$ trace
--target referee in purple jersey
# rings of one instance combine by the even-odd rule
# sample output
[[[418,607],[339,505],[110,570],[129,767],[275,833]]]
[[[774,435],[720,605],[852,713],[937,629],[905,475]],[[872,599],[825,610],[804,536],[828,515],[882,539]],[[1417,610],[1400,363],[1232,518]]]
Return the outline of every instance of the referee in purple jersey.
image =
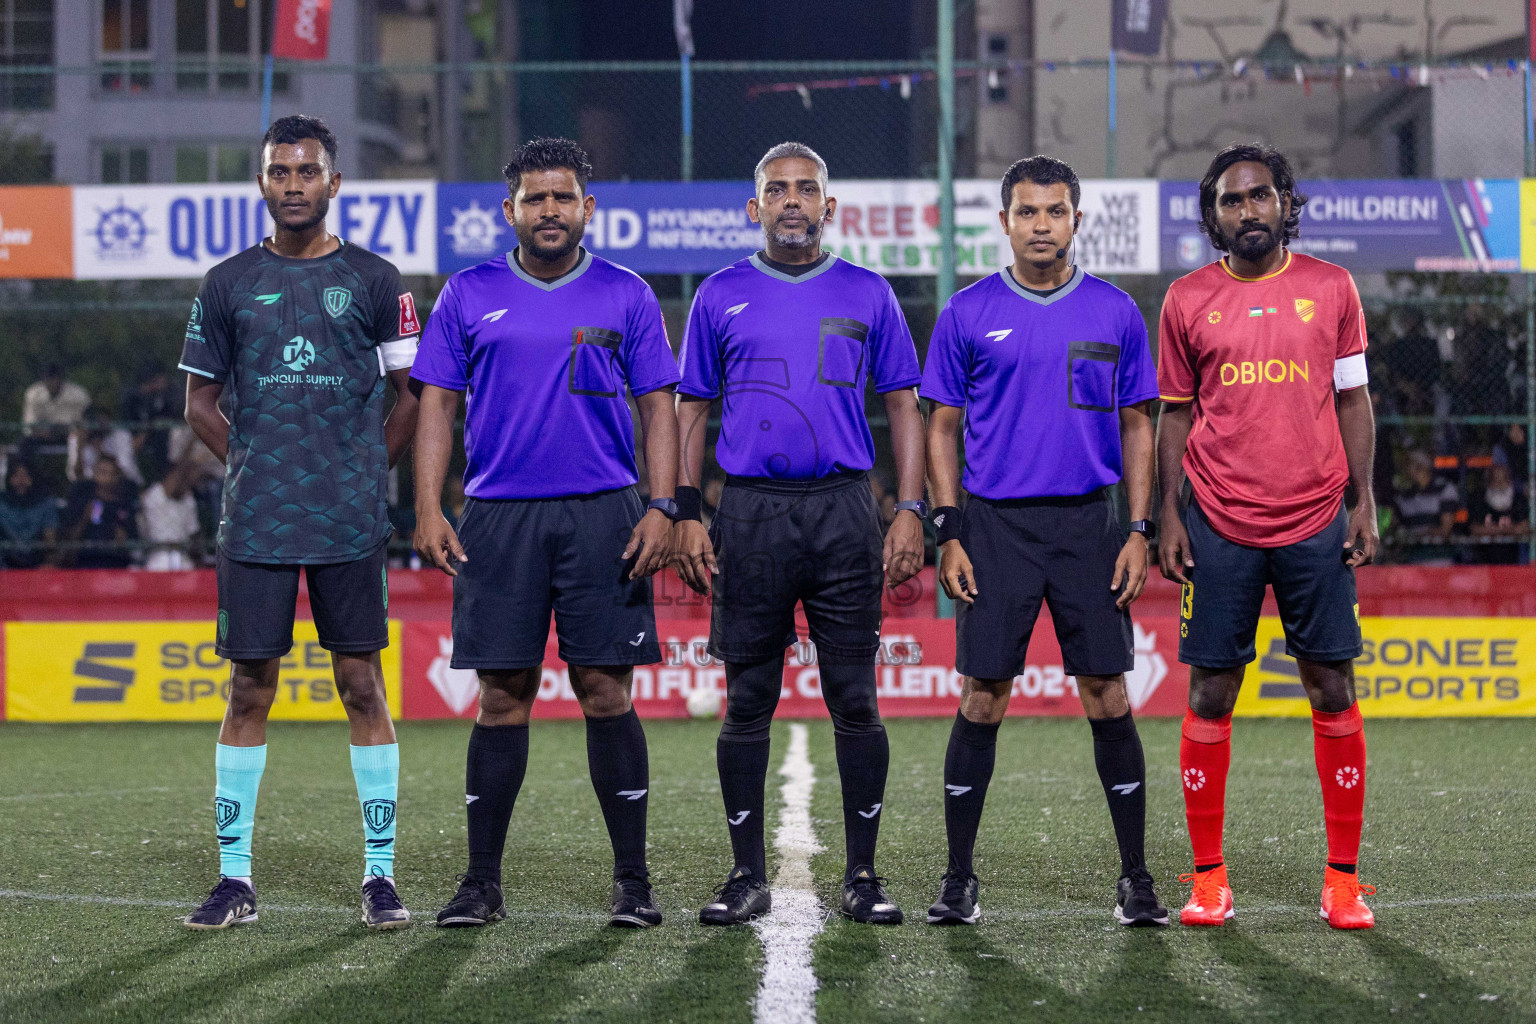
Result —
[[[572,686],[586,719],[589,771],[615,852],[611,923],[642,928],[661,922],[648,879],[645,853],[649,757],[644,734],[630,698],[633,665],[660,661],[648,576],[670,561],[678,441],[672,387],[679,379],[655,295],[638,275],[588,253],[579,243],[596,202],[585,190],[592,170],[584,150],[567,139],[537,139],[519,148],[504,169],[509,191],[503,211],[519,242],[513,251],[451,276],[437,299],[412,374],[423,387],[416,443],[417,551],[453,578],[453,666],[478,672],[480,709],[469,742],[466,773],[469,863],[456,895],[437,917],[439,926],[479,926],[505,916],[501,874],[503,845],[528,758],[528,722],[539,688],[551,613]],[[460,393],[467,394],[465,505],[456,534],[440,507]],[[652,500],[645,508],[638,494],[633,424],[626,388],[638,405]]]
[[[1158,903],[1144,858],[1145,776],[1143,753],[1126,694],[1124,673],[1133,667],[1133,631],[1128,609],[1146,583],[1154,448],[1150,404],[1158,390],[1144,322],[1129,295],[1079,269],[1067,258],[1082,217],[1078,176],[1063,162],[1038,155],[1012,164],[1002,180],[1000,217],[1015,256],[1011,265],[956,294],[941,313],[930,343],[920,395],[932,402],[928,426],[929,477],[940,550],[940,580],[956,602],[957,667],[965,679],[943,769],[949,866],[926,920],[935,924],[974,924],[980,913],[972,853],[995,756],[996,738],[1042,602],[1049,604],[1066,671],[1073,677],[1092,730],[1096,763],[1110,811],[1121,860],[1115,919],[1125,925],[1167,925],[1168,912]],[[1110,492],[1123,477],[1130,511],[1129,535],[1119,522]],[[963,421],[965,433],[964,485],[971,498],[963,511],[957,507],[961,477],[955,442]]]
[[[769,911],[763,816],[770,725],[781,691],[785,648],[796,641],[794,605],[803,604],[834,729],[847,847],[841,910],[855,921],[884,924],[902,921],[873,865],[890,755],[876,700],[875,658],[880,640],[882,582],[902,583],[922,564],[923,425],[915,391],[920,375],[914,345],[894,293],[882,277],[821,250],[821,234],[837,203],[827,195],[827,167],[814,150],[795,142],[770,149],[757,166],[748,215],[765,228],[765,249],[707,278],[697,291],[685,332],[678,416],[685,454],[679,482],[678,562],[681,575],[695,590],[714,593],[709,649],[726,666],[727,710],[717,747],[717,760],[734,858],[727,880],[699,914],[702,924],[743,924]],[[876,456],[865,412],[865,384],[872,380],[888,412],[898,478],[898,513],[882,543],[879,514],[866,476]],[[724,403],[716,457],[729,476],[708,534],[699,522],[701,473],[709,408],[717,397]]]

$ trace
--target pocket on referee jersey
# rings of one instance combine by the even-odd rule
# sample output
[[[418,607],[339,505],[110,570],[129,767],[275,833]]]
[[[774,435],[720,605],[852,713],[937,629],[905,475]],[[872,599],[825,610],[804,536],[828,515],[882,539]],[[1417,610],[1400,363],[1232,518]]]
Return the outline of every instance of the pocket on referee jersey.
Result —
[[[1069,407],[1086,411],[1113,412],[1116,407],[1115,379],[1121,346],[1107,343],[1083,341],[1074,341],[1069,344]]]

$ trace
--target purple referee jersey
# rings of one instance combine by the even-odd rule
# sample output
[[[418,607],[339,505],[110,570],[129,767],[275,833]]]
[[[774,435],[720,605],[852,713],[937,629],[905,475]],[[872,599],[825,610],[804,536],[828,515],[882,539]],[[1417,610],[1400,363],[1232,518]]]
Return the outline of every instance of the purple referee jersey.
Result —
[[[523,270],[510,253],[452,275],[439,295],[421,340],[411,377],[430,385],[467,392],[465,494],[478,499],[527,499],[589,494],[636,484],[633,419],[623,391],[637,396],[677,383],[679,379],[655,294],[638,275],[583,250],[575,269],[555,281],[542,281]]]
[[[1158,397],[1158,387],[1145,324],[1133,300],[1121,290],[1077,268],[1068,283],[1045,297],[1020,286],[1006,268],[953,295],[938,319],[927,354],[919,396],[965,410],[963,484],[969,493],[991,500],[1082,495],[1121,480],[1122,464],[1118,409]]]
[[[798,480],[814,479],[840,472],[869,470],[875,463],[874,444],[865,413],[865,385],[871,378],[880,394],[917,385],[921,377],[912,337],[890,286],[880,275],[829,255],[824,264],[797,277],[777,271],[753,255],[710,276],[699,287],[691,309],[679,362],[683,373],[679,391],[701,398],[723,397],[722,425],[715,452],[720,466],[731,475]]]

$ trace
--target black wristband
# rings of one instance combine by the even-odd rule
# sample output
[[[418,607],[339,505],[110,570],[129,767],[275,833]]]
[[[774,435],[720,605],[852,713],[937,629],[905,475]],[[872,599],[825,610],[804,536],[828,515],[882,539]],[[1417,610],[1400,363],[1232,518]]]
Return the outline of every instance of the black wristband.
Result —
[[[941,546],[951,540],[958,540],[960,536],[962,514],[960,508],[953,506],[941,506],[934,509],[930,516],[935,528],[937,543]]]
[[[684,486],[679,486],[675,488],[674,498],[678,507],[677,521],[702,521],[702,494],[699,488]]]

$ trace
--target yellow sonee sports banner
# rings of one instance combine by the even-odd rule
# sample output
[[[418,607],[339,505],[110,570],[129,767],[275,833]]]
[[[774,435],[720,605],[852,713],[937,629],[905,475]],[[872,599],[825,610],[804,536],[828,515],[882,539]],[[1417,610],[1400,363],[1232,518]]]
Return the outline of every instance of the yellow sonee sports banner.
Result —
[[[159,621],[155,622],[10,622],[5,624],[6,719],[14,721],[55,722],[166,721],[219,721],[228,699],[229,664],[214,653],[215,624],[211,621]],[[313,620],[295,622],[293,650],[282,659],[272,720],[346,720],[333,679],[330,655],[319,644]],[[389,646],[380,653],[389,707],[397,720],[401,714],[400,623],[389,621]]]
[[[1361,619],[1365,653],[1356,662],[1356,694],[1364,715],[1381,717],[1536,716],[1536,618],[1369,617]],[[1295,660],[1284,654],[1284,637],[1279,618],[1262,617],[1256,637],[1258,661],[1249,668],[1234,714],[1248,716],[1308,716],[1310,712]]]

